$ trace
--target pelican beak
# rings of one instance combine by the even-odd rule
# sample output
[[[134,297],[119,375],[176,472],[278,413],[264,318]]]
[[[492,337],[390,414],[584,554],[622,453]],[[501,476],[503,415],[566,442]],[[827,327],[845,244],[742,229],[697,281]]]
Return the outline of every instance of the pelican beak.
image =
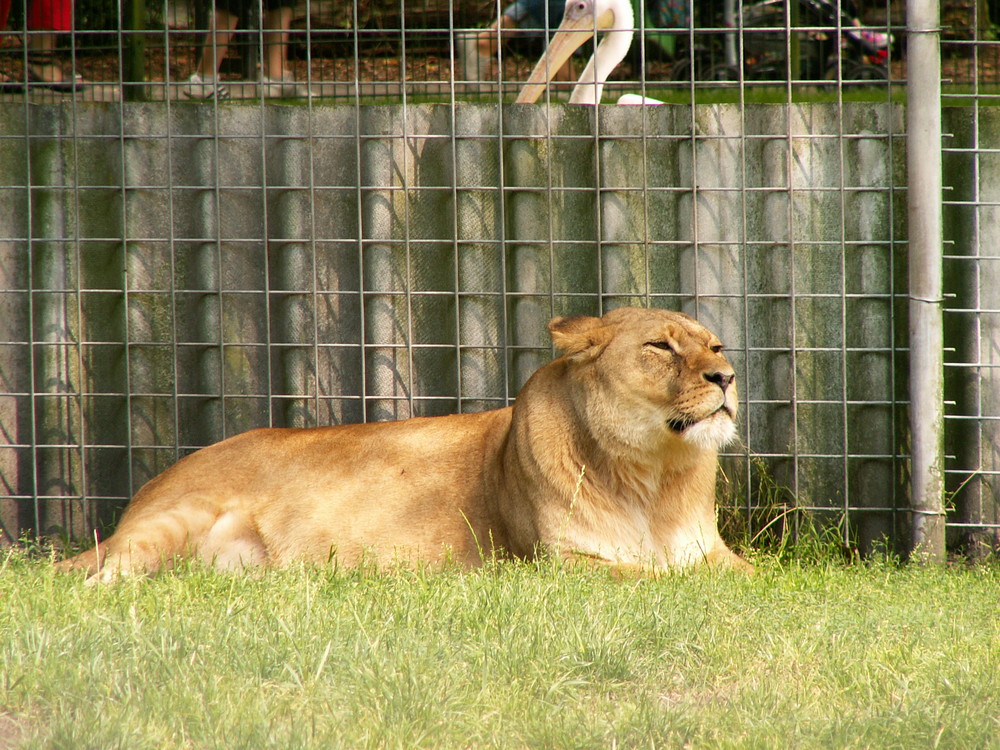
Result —
[[[575,3],[565,14],[563,20],[545,51],[533,70],[515,103],[536,103],[547,85],[566,62],[576,49],[592,38],[597,30],[611,29],[614,25],[614,12],[609,9],[596,18],[590,10],[584,11],[578,15],[573,12],[578,7]]]

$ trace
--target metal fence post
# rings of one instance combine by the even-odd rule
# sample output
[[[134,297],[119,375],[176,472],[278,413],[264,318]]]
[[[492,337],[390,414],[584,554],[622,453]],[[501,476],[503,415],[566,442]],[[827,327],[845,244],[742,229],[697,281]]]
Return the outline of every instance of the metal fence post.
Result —
[[[915,558],[930,561],[942,561],[945,555],[944,477],[943,331],[942,308],[942,211],[939,0],[907,0],[908,46],[907,123],[910,355],[910,419],[912,439],[911,485],[912,549]]]
[[[123,84],[122,88],[123,98],[127,101],[141,101],[146,99],[146,69],[145,26],[146,8],[144,0],[128,0],[123,6],[124,24],[126,36],[123,58],[124,67],[123,76]]]

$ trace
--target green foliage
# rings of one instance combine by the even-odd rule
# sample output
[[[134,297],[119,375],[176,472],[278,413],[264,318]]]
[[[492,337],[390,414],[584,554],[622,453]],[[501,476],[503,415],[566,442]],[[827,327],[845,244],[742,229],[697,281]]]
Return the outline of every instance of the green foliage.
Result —
[[[767,463],[759,457],[749,455],[749,473],[745,479],[741,467],[729,462],[729,475],[725,468],[721,472],[717,495],[720,532],[729,545],[744,553],[763,552],[780,560],[820,563],[831,561],[853,561],[859,556],[857,544],[848,541],[852,535],[843,512],[839,510],[822,518],[801,507],[793,492],[777,481]],[[883,557],[891,551],[884,545],[880,545],[878,557]]]
[[[550,559],[536,564],[496,564],[474,573],[311,569],[272,571],[256,577],[223,576],[196,566],[111,587],[85,587],[79,577],[55,574],[48,562],[14,551],[0,561],[0,724],[25,747],[178,748],[199,747],[683,747],[995,747],[1000,725],[1000,626],[995,613],[1000,567],[920,568],[883,562],[849,565],[758,556],[756,577],[702,570],[646,580],[615,581],[604,571],[566,569]]]

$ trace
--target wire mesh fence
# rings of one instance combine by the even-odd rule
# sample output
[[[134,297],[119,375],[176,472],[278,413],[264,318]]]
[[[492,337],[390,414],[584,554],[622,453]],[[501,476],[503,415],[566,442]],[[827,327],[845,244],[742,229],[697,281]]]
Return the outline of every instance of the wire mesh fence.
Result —
[[[532,5],[541,20],[493,3],[432,2],[221,6],[77,4],[75,31],[40,28],[28,5],[15,3],[0,55],[0,357],[0,519],[6,544],[26,533],[87,537],[112,525],[132,492],[183,454],[251,427],[341,423],[494,408],[509,403],[532,371],[552,357],[544,323],[553,315],[597,314],[624,304],[651,305],[690,312],[723,337],[742,384],[741,443],[725,459],[724,503],[750,524],[763,527],[791,508],[840,526],[845,543],[867,548],[883,539],[905,548],[910,516],[907,303],[906,37],[900,5],[803,2],[620,4],[598,40],[627,29],[632,41],[594,107],[565,106],[592,46],[545,72],[556,77],[537,106],[512,104],[553,31],[565,16],[562,3]],[[946,322],[946,471],[951,545],[977,549],[995,544],[1000,527],[997,254],[997,44],[990,40],[989,3],[944,8],[955,19],[943,44]],[[614,107],[623,92],[657,97],[663,106]]]
[[[435,0],[408,3],[362,0],[349,4],[318,0],[221,0],[216,4],[182,0],[176,2],[83,0],[74,5],[63,0],[7,0],[0,8],[0,24],[6,23],[0,69],[7,92],[27,88],[43,99],[74,86],[78,98],[96,100],[230,97],[235,98],[337,98],[420,96],[494,96],[517,90],[565,14],[562,1],[524,0],[511,3]],[[611,75],[610,90],[642,87],[665,95],[693,84],[744,82],[744,86],[766,88],[783,81],[869,85],[873,81],[903,81],[905,66],[899,32],[903,13],[900,2],[854,4],[850,2],[762,0],[752,3],[723,0],[694,4],[676,0],[621,1],[613,25],[635,31],[633,43]],[[567,94],[590,52],[578,52],[556,71],[555,95]],[[969,82],[981,72],[957,65],[953,74]],[[994,61],[980,49],[981,67],[995,77]]]
[[[1000,91],[994,83],[1000,47],[994,40],[998,9],[989,3],[971,3],[959,14],[944,9],[945,37],[942,46],[944,125],[943,159],[955,167],[946,175],[943,205],[945,237],[944,256],[946,413],[945,417],[946,487],[952,503],[949,519],[953,539],[960,539],[973,551],[996,546],[1000,516],[1000,429],[1000,287],[996,269],[1000,269],[998,195],[992,173],[998,158],[995,111]],[[962,69],[978,71],[978,75],[963,78]]]

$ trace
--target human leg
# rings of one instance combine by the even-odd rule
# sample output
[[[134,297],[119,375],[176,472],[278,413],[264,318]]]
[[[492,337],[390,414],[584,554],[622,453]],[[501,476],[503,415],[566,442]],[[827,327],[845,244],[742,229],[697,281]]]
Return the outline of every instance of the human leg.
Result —
[[[264,40],[265,53],[263,63],[263,77],[267,80],[277,81],[292,80],[294,76],[288,65],[287,50],[293,10],[290,6],[282,6],[277,8],[266,11],[264,15]]]
[[[238,17],[227,10],[220,8],[214,10],[211,30],[206,36],[200,61],[195,72],[204,80],[215,80],[219,67],[226,56],[229,44],[238,22]]]
[[[229,99],[229,90],[224,86],[218,85],[217,80],[218,70],[226,56],[231,38],[238,23],[238,16],[223,8],[215,7],[211,19],[211,28],[205,38],[198,63],[195,70],[188,79],[182,92],[185,97],[196,99]]]
[[[81,77],[65,73],[56,55],[58,34],[73,31],[73,9],[72,0],[33,0],[28,3],[26,20],[28,57],[29,70],[28,75],[29,81],[50,84],[64,85],[68,90],[73,90]]]

